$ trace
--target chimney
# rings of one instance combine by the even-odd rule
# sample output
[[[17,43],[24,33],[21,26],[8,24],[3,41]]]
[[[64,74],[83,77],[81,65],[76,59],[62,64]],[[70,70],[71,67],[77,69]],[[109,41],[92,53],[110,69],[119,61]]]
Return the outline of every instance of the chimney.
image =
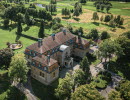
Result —
[[[55,40],[55,34],[54,33],[50,36],[52,36],[53,40]]]
[[[47,55],[47,64],[49,64],[50,60],[50,55]]]
[[[65,36],[67,32],[65,28],[63,28],[63,32]]]
[[[38,47],[40,48],[42,45],[42,38],[39,38],[38,41]]]

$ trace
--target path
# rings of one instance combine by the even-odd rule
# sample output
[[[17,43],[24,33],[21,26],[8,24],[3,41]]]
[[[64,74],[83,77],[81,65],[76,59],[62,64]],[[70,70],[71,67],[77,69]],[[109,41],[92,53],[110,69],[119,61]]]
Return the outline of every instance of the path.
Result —
[[[32,88],[30,78],[29,76],[28,81],[24,86],[17,82],[13,82],[12,85],[19,89],[19,90],[25,94],[28,100],[37,100],[37,97],[35,96],[33,91]]]
[[[123,78],[116,74],[108,70],[105,71],[109,72],[112,76],[111,75],[112,79],[112,82],[106,87],[107,88],[100,91],[101,95],[107,99],[108,99],[108,94],[112,91],[110,90],[114,90],[116,86],[118,86],[119,83]],[[103,66],[103,63],[106,61],[103,59],[104,60],[95,66],[93,65],[90,66],[90,70],[93,77],[96,77],[99,72],[103,70],[104,71],[105,70]],[[108,59],[107,60],[108,62]]]

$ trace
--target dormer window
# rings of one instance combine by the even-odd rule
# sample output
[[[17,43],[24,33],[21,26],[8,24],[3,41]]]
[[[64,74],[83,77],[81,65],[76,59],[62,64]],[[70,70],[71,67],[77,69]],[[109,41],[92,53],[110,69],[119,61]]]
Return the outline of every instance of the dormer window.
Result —
[[[45,72],[47,69],[45,66],[44,68]]]
[[[41,63],[40,65],[39,63],[39,67],[42,67]]]
[[[32,64],[35,65],[35,62],[33,60]]]

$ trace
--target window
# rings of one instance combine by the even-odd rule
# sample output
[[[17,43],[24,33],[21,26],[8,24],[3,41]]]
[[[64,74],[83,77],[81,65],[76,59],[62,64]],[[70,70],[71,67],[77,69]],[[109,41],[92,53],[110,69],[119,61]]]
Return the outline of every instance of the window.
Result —
[[[40,72],[40,76],[44,77],[45,76],[44,73]]]
[[[53,76],[54,79],[55,75],[55,73],[54,71],[52,76]]]
[[[42,67],[41,63],[40,65],[39,63],[39,67]]]
[[[47,69],[45,66],[44,68],[45,72]]]

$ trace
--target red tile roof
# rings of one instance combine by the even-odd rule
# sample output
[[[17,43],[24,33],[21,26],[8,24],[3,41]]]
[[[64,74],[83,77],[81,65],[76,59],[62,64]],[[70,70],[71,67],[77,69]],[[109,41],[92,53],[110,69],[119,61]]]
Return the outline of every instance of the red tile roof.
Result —
[[[55,47],[60,45],[73,38],[76,37],[76,36],[72,34],[69,32],[68,31],[65,35],[63,32],[58,32],[60,33],[55,34],[55,38],[54,40],[52,36],[47,37],[42,40],[42,45],[41,49],[42,47],[42,52],[39,50],[41,50],[38,46],[38,42],[31,45],[27,47],[27,48],[35,51],[41,53],[43,53],[49,50],[54,48]]]
[[[47,56],[42,55],[41,57],[40,57],[37,56],[33,58],[33,60],[37,61],[46,65],[47,66],[48,64],[50,66],[56,63],[57,63],[57,61],[51,58],[50,59],[49,64],[48,63]]]

